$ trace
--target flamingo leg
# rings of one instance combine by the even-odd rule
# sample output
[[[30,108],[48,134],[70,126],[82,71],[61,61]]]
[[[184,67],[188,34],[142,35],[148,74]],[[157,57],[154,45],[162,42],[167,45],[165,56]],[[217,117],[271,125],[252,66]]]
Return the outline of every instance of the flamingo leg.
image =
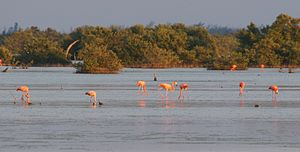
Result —
[[[24,95],[25,97],[24,93],[22,93],[21,98],[22,101],[24,101]]]
[[[31,104],[30,99],[30,97],[27,92],[26,96],[27,100],[26,101],[27,104]]]
[[[94,96],[94,103],[96,104],[97,103],[96,96]]]
[[[189,101],[189,96],[188,91],[186,91],[186,95]]]
[[[146,86],[143,87],[144,90],[144,94],[148,95],[148,93],[146,87]]]
[[[164,95],[160,92],[159,93],[162,99],[164,99]]]
[[[168,90],[166,90],[166,99],[168,99]]]
[[[163,95],[160,91],[164,88],[160,88],[156,89],[158,90],[160,95],[163,100],[164,96]]]
[[[178,100],[181,98],[183,90],[181,88],[180,90],[180,94],[178,98]]]
[[[272,99],[272,103],[273,107],[277,107],[277,99],[276,94],[273,94]]]
[[[243,94],[243,90],[244,89],[240,88],[240,96],[244,95]]]

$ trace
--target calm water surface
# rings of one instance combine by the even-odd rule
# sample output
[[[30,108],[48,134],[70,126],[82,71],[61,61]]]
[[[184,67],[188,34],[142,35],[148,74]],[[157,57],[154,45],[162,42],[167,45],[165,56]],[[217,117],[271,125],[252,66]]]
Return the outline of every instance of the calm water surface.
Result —
[[[115,75],[74,74],[75,68],[30,68],[26,70],[12,70],[6,73],[0,73],[0,151],[106,151],[250,151],[300,151],[300,73],[279,73],[277,69],[250,69],[246,71],[208,71],[204,69],[124,69],[122,73]],[[162,100],[157,89],[160,82],[171,82],[173,81],[189,83],[188,95],[184,101],[178,101],[179,90],[172,92],[167,100]],[[21,93],[14,90],[21,85],[29,85],[31,98],[34,105],[30,106],[23,106],[19,100]],[[101,107],[93,108],[89,106],[89,97],[84,95],[85,92],[92,89],[96,91],[99,99],[105,104]],[[137,94],[136,80],[146,80],[149,96]],[[272,93],[267,89],[270,84],[277,84],[280,90],[277,98],[272,98]],[[239,96],[239,84],[240,80],[246,83],[245,93],[243,97]],[[153,82],[153,72],[158,76],[158,82]],[[255,103],[261,106],[258,108],[254,108]]]

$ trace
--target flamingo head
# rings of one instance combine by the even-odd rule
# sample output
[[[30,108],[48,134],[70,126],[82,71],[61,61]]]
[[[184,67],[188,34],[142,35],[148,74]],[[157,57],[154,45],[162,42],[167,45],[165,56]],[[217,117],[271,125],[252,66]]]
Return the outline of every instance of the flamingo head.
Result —
[[[17,88],[16,91],[21,91],[21,89],[19,88]]]

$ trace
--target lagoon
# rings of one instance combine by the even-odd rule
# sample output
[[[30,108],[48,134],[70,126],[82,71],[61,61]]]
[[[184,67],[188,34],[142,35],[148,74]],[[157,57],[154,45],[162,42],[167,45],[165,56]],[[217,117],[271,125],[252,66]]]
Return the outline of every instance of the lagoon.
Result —
[[[170,69],[125,69],[119,74],[75,74],[75,69],[68,67],[59,68],[55,67],[51,68],[30,67],[29,69],[13,69],[5,73],[0,73],[0,150],[6,151],[101,151],[223,151],[300,151],[300,73],[279,73],[277,69],[250,69],[246,71],[210,71],[200,68],[182,69],[178,68]],[[187,82],[190,86],[188,90],[189,96],[183,101],[176,100],[179,94],[178,89],[170,94],[168,101],[161,98],[157,89],[160,82],[173,82]],[[14,90],[21,85],[29,85],[31,100],[35,105],[23,106],[19,100],[21,93]],[[96,90],[98,99],[105,105],[95,108],[89,106],[89,97],[84,94],[87,90]],[[139,80],[146,80],[149,96],[138,94],[135,84]],[[276,99],[272,98],[272,93],[267,87],[276,83],[279,87],[279,94]],[[246,84],[244,96],[239,96],[239,81],[244,81]],[[153,81],[153,72],[157,74],[158,82]],[[261,107],[255,108],[255,103]]]

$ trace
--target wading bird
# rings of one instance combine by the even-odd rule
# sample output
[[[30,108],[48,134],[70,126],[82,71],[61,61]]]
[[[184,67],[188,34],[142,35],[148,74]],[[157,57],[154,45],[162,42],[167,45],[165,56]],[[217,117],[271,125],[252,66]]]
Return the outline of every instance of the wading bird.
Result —
[[[141,92],[142,90],[142,93],[148,94],[146,87],[146,83],[147,82],[143,81],[139,80],[141,81],[137,81],[136,86],[138,86],[139,87],[138,92]]]
[[[272,92],[275,92],[273,93],[278,94],[279,93],[278,86],[274,85],[271,85],[268,89],[272,90]]]
[[[268,88],[271,90],[272,90],[272,103],[273,107],[277,107],[277,99],[276,95],[279,93],[278,86],[274,85],[273,85]]]
[[[17,91],[21,91],[22,93],[21,100],[24,101],[24,96],[27,98],[26,103],[28,105],[32,104],[30,101],[29,91],[29,87],[27,86],[21,86],[15,90]]]
[[[89,91],[84,94],[90,96],[90,104],[91,102],[93,106],[96,106],[97,104],[96,96],[96,92],[94,91]],[[94,98],[94,100],[92,103],[92,98]]]
[[[235,71],[237,68],[237,64],[236,66],[235,64],[231,66],[230,71]]]
[[[264,64],[260,64],[259,67],[260,68],[262,69],[266,67],[265,66]]]
[[[153,80],[156,81],[157,81],[157,78],[155,72],[153,75]]]
[[[187,90],[189,86],[187,83],[182,83],[180,86],[180,94],[178,98],[179,100],[181,97],[182,96],[184,100],[184,97],[183,92]],[[187,92],[186,91],[186,93],[187,93]]]
[[[175,84],[177,87],[177,82],[175,81],[170,84],[172,85],[165,83],[160,83],[159,86],[160,88],[161,86],[160,90],[163,89],[167,90],[166,91],[166,100],[168,97],[168,91],[170,90],[172,93],[175,89]],[[162,93],[161,96],[163,97]]]
[[[243,95],[243,90],[245,86],[245,84],[242,80],[239,85],[240,89],[240,95]]]

